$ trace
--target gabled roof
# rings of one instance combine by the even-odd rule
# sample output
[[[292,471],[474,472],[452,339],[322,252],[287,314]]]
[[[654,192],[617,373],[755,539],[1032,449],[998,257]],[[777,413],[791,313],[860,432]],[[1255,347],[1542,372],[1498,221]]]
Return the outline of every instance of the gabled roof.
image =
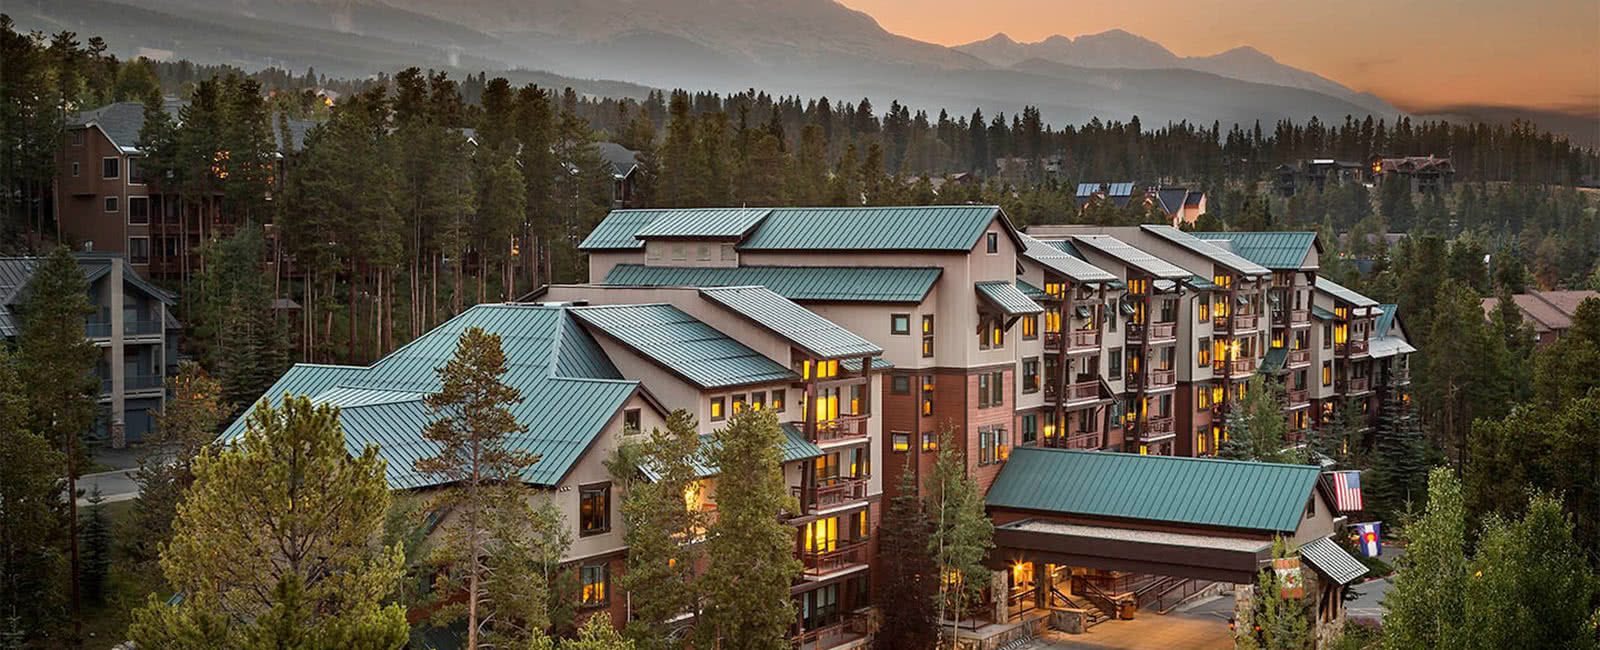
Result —
[[[1142,230],[1174,244],[1206,257],[1214,263],[1222,265],[1236,272],[1249,276],[1269,275],[1271,271],[1263,266],[1176,228],[1165,225],[1142,225]]]
[[[610,285],[708,287],[761,285],[792,301],[918,303],[926,297],[943,271],[936,267],[822,267],[800,266],[682,267],[650,266],[638,264],[618,264],[608,272],[604,283]]]
[[[1194,191],[1187,194],[1184,204],[1187,207],[1198,207],[1205,197],[1205,192]]]
[[[615,142],[598,142],[594,144],[596,151],[603,160],[610,165],[614,178],[620,178],[627,177],[638,165],[637,152],[627,148]]]
[[[26,287],[43,258],[35,257],[0,257],[0,338],[16,337],[21,331],[21,322],[12,308],[25,300]],[[155,285],[141,275],[119,255],[111,253],[75,253],[74,256],[86,282],[91,284],[110,273],[112,265],[121,265],[124,284],[133,287],[151,298],[168,305],[176,304],[176,296]],[[173,329],[181,326],[169,312],[163,327]]]
[[[1076,197],[1086,197],[1103,191],[1107,195],[1113,197],[1127,197],[1131,195],[1135,182],[1113,182],[1111,183],[1079,183],[1076,189]]]
[[[720,388],[788,380],[796,377],[794,372],[671,305],[659,304],[617,305],[570,308],[571,313],[588,325],[666,370],[703,389]]]
[[[985,497],[989,508],[1005,508],[1054,513],[1285,533],[1298,529],[1306,503],[1316,486],[1321,468],[1314,466],[1027,447],[1016,447]]]
[[[1115,281],[1116,276],[1085,261],[1075,249],[1070,253],[1065,249],[1025,234],[1018,234],[1024,244],[1022,256],[1076,282],[1086,283]]]
[[[1403,322],[1400,323],[1400,335],[1390,335],[1389,332],[1397,321],[1398,306],[1394,304],[1383,304],[1378,307],[1378,316],[1375,325],[1374,335],[1369,342],[1369,354],[1374,358],[1383,358],[1403,353],[1413,353],[1417,351],[1408,341]]]
[[[1271,232],[1192,232],[1194,237],[1204,240],[1224,240],[1228,242],[1228,250],[1252,262],[1273,270],[1299,270],[1314,247],[1320,254],[1322,249],[1315,232]]]
[[[540,460],[525,472],[522,479],[534,485],[558,485],[632,396],[641,391],[638,382],[616,379],[614,367],[588,333],[569,322],[571,317],[565,308],[527,305],[476,305],[368,367],[296,364],[261,397],[277,407],[285,393],[310,396],[314,402],[338,405],[348,452],[359,453],[369,444],[376,445],[387,464],[386,477],[391,489],[410,489],[442,484],[444,477],[415,472],[414,461],[437,453],[437,445],[421,437],[423,427],[433,418],[422,398],[440,388],[437,372],[453,357],[459,337],[472,326],[500,336],[508,367],[501,380],[521,392],[523,401],[510,407],[515,420],[529,431],[508,438],[510,448],[538,455]],[[246,416],[241,416],[222,433],[221,440],[231,440],[244,433]]]
[[[868,250],[967,251],[973,248],[982,234],[995,219],[1005,219],[997,205],[952,205],[948,206],[863,207],[803,207],[761,208],[765,215],[740,243],[739,250],[859,251]],[[644,243],[636,237],[656,220],[666,218],[679,219],[679,214],[707,212],[704,208],[612,211],[579,246],[580,250],[640,249]],[[1021,247],[1008,221],[1004,231]],[[681,237],[712,237],[689,233]],[[726,229],[720,229],[721,236],[726,237]]]
[[[854,357],[883,354],[883,349],[875,344],[764,287],[757,286],[700,289],[700,295],[729,309],[820,358]]]
[[[1078,245],[1087,247],[1114,258],[1128,265],[1161,279],[1186,279],[1192,276],[1190,272],[1108,235],[1086,234],[1072,236],[1072,240]]]
[[[1025,315],[1042,313],[1045,309],[1021,292],[1013,282],[1001,281],[985,281],[975,283],[975,290],[984,301],[1009,316]]]
[[[1161,188],[1156,190],[1156,197],[1163,211],[1170,215],[1181,210],[1184,204],[1188,191],[1184,188]]]
[[[1378,305],[1377,301],[1342,286],[1323,276],[1318,276],[1315,281],[1315,289],[1322,291],[1341,301],[1349,303],[1355,307],[1373,307]]]
[[[1324,536],[1303,544],[1299,549],[1301,557],[1323,574],[1339,585],[1347,585],[1365,575],[1369,570],[1360,561],[1353,557],[1329,537]]]
[[[97,126],[118,149],[125,153],[138,152],[136,143],[144,121],[144,106],[138,102],[117,102],[94,109],[80,112],[67,118],[66,127]],[[176,106],[168,107],[168,112],[175,117],[177,113]]]
[[[740,208],[708,208],[704,209],[674,210],[665,212],[637,231],[634,235],[637,239],[712,239],[738,241],[746,237],[772,211],[767,208],[744,209]]]

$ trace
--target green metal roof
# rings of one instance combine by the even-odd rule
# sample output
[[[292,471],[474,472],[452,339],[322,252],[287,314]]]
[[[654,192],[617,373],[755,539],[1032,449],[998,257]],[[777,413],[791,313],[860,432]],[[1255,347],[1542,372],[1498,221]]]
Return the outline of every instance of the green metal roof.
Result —
[[[859,372],[861,368],[861,362],[859,357],[852,357],[839,360],[840,366],[848,370]],[[891,369],[895,367],[893,363],[880,357],[874,357],[872,361],[872,370],[884,370]]]
[[[975,289],[980,296],[1007,315],[1015,315],[1038,314],[1044,311],[1042,307],[1020,291],[1013,282],[1001,281],[986,281],[975,283]]]
[[[1047,296],[1044,291],[1018,278],[1015,283],[1019,291],[1031,299],[1038,300],[1046,298]]]
[[[1002,216],[999,207],[992,205],[958,205],[950,206],[776,208],[739,248],[743,250],[917,250],[968,251],[977,245],[979,238],[994,220]]]
[[[717,388],[787,380],[797,377],[792,371],[669,304],[639,304],[571,308],[571,313],[581,320],[667,370],[702,388]]]
[[[1192,273],[1157,257],[1108,235],[1089,234],[1087,235],[1074,235],[1073,240],[1077,245],[1091,248],[1158,278],[1169,279],[1188,279]]]
[[[1310,310],[1313,317],[1318,320],[1338,320],[1337,315],[1320,306],[1312,305]]]
[[[1212,241],[1224,240],[1229,251],[1252,262],[1273,270],[1299,270],[1314,246],[1320,249],[1315,232],[1293,232],[1259,231],[1255,232],[1197,232],[1189,233],[1198,239]]]
[[[1298,550],[1302,558],[1322,573],[1341,585],[1349,584],[1368,573],[1366,566],[1352,556],[1328,536],[1324,536],[1303,544]]]
[[[824,456],[824,452],[820,447],[806,438],[796,424],[784,423],[779,425],[785,438],[780,442],[780,451],[782,455],[782,462],[786,463]],[[713,435],[701,435],[701,445],[694,458],[690,461],[695,469],[697,478],[711,477],[719,474],[719,470],[709,457],[718,447]],[[659,474],[647,465],[639,469],[652,481],[660,479]]]
[[[1266,374],[1277,373],[1285,368],[1288,349],[1284,347],[1274,347],[1267,350],[1260,365],[1259,372]]]
[[[276,382],[265,397],[278,406],[284,393],[309,396],[316,402],[338,405],[347,448],[353,455],[373,443],[387,463],[387,479],[391,489],[409,489],[441,484],[443,477],[415,472],[415,460],[436,454],[437,445],[420,437],[422,429],[433,417],[421,399],[440,388],[437,373],[453,356],[459,338],[468,328],[479,327],[500,337],[508,368],[501,380],[521,392],[523,401],[511,407],[512,415],[529,431],[508,438],[508,447],[538,455],[541,459],[524,473],[523,480],[536,485],[556,485],[638,388],[637,382],[607,378],[617,371],[586,331],[570,322],[569,312],[562,307],[523,305],[477,305],[367,367],[298,364]],[[244,416],[225,429],[221,439],[230,440],[244,432]]]
[[[1189,283],[1195,290],[1209,290],[1217,288],[1212,280],[1198,275],[1194,275],[1189,278]]]
[[[1378,306],[1379,312],[1376,322],[1375,335],[1379,337],[1387,336],[1389,331],[1393,326],[1398,307],[1396,304],[1386,303]]]
[[[1033,447],[1016,447],[985,497],[987,506],[1069,514],[1279,532],[1295,531],[1320,473],[1316,466],[1069,450]]]
[[[1074,251],[1070,254],[1062,248],[1024,234],[1019,234],[1025,246],[1022,252],[1023,256],[1039,264],[1076,282],[1105,282],[1116,280],[1116,276],[1085,261]]]
[[[687,238],[692,239],[742,239],[771,212],[771,208],[705,208],[703,209],[675,210],[666,211],[637,231],[634,236],[639,239]]]
[[[596,226],[579,246],[579,250],[642,249],[646,243],[634,236],[638,231],[648,225],[667,210],[614,210]]]
[[[1325,292],[1344,302],[1349,303],[1356,307],[1370,307],[1378,305],[1377,301],[1342,286],[1325,277],[1320,276],[1316,278],[1315,288]]]
[[[1198,238],[1188,233],[1167,225],[1142,225],[1143,230],[1163,239],[1206,257],[1215,262],[1245,275],[1256,276],[1270,274],[1270,270],[1241,256]]]
[[[819,357],[829,358],[883,354],[883,349],[875,344],[764,287],[757,286],[700,289],[701,295],[741,315]]]
[[[830,267],[796,266],[684,267],[648,266],[637,264],[622,264],[612,267],[604,282],[613,285],[710,287],[759,285],[793,301],[856,302],[921,302],[928,294],[942,271],[935,267]]]

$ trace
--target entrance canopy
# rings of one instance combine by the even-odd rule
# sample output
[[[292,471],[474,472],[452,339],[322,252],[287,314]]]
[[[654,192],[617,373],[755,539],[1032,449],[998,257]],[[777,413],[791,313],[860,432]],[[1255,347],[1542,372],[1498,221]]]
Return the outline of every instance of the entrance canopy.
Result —
[[[1065,523],[1038,519],[1025,519],[995,527],[994,538],[996,549],[991,558],[996,563],[1034,561],[1090,568],[1192,578],[1241,584],[1253,582],[1260,566],[1271,559],[1271,541],[1200,534],[1167,532]]]

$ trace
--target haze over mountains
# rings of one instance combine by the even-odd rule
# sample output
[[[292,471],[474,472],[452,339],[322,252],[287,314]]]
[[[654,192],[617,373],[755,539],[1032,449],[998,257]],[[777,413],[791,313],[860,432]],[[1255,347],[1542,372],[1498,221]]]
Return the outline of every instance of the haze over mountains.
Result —
[[[1287,66],[1247,46],[1206,57],[1180,57],[1159,44],[1119,30],[1071,38],[1057,36],[1035,43],[1018,43],[1003,35],[953,48],[888,33],[871,16],[828,0],[261,0],[72,0],[11,0],[6,9],[21,28],[103,35],[119,55],[154,54],[254,69],[270,64],[300,72],[310,66],[327,75],[362,76],[412,65],[462,71],[539,70],[580,79],[606,79],[638,84],[582,85],[580,90],[638,95],[647,87],[702,89],[725,92],[749,88],[853,101],[869,96],[880,109],[893,98],[915,107],[965,114],[980,106],[988,116],[1036,104],[1047,121],[1057,124],[1138,117],[1147,126],[1182,120],[1209,125],[1317,117],[1330,122],[1370,114],[1391,119],[1401,111],[1383,100],[1306,71]]]

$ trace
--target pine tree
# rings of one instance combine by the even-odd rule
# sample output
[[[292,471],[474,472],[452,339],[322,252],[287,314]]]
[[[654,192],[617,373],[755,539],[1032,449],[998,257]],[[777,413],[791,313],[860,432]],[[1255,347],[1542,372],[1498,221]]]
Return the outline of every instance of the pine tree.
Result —
[[[685,500],[699,488],[697,463],[702,447],[693,416],[681,408],[668,415],[666,431],[655,429],[645,441],[625,444],[608,464],[616,485],[621,488],[620,513],[624,523],[624,540],[629,549],[626,572],[617,578],[618,586],[633,599],[633,618],[627,625],[627,635],[643,650],[666,648],[670,621],[686,612],[696,612],[698,605],[694,569],[703,557],[703,545],[684,543],[702,536],[707,522],[700,510],[685,506]],[[647,469],[652,478],[643,478]]]
[[[141,488],[126,527],[125,544],[129,556],[137,562],[153,563],[159,558],[159,546],[170,539],[178,504],[194,480],[193,462],[214,439],[234,407],[221,400],[221,384],[210,378],[196,362],[186,360],[180,362],[178,374],[168,380],[169,399],[163,413],[158,416],[156,429],[139,457],[139,466],[132,476]]]
[[[704,611],[695,633],[709,647],[776,650],[789,647],[786,633],[796,618],[788,588],[800,574],[803,565],[794,556],[794,529],[783,522],[780,513],[797,511],[798,506],[785,484],[780,447],[783,435],[771,410],[749,410],[734,415],[725,427],[712,433],[711,463],[719,470],[715,487],[718,518],[708,526],[706,547],[707,567],[697,586],[704,599]]]
[[[993,526],[984,512],[981,491],[967,470],[961,446],[957,444],[953,430],[947,429],[940,433],[939,448],[932,473],[925,481],[924,489],[932,495],[928,505],[933,526],[929,542],[929,550],[943,579],[939,580],[939,618],[952,620],[952,642],[955,628],[971,606],[978,602],[988,582],[989,572],[982,562],[993,546]]]
[[[448,605],[435,614],[437,619],[447,621],[466,616],[469,650],[477,649],[491,605],[487,585],[497,539],[493,530],[506,516],[506,509],[521,510],[527,500],[507,497],[508,484],[521,484],[523,472],[537,461],[537,457],[513,449],[511,437],[527,432],[514,418],[509,408],[522,401],[520,391],[501,382],[508,368],[498,336],[473,326],[461,335],[454,357],[437,371],[442,386],[424,399],[434,418],[423,431],[423,437],[440,445],[438,455],[416,460],[416,471],[435,476],[450,486],[435,499],[434,508],[452,510],[455,518],[444,527],[445,536],[438,549],[439,563],[454,567],[446,590],[465,589],[466,601]]]
[[[911,464],[907,463],[900,479],[899,493],[891,502],[880,523],[878,555],[881,585],[877,592],[875,604],[883,618],[875,639],[878,648],[885,650],[921,650],[935,646],[938,638],[936,601],[938,597],[939,571],[930,552],[930,522],[922,499],[918,492]]]
[[[608,613],[602,612],[589,617],[579,629],[576,638],[563,641],[560,645],[561,650],[634,650],[638,647],[633,640],[627,639],[617,632]]]
[[[14,639],[18,648],[28,634],[41,628],[61,604],[63,596],[57,586],[66,578],[59,576],[62,556],[56,545],[65,526],[63,489],[58,479],[65,460],[62,453],[44,437],[30,429],[26,392],[18,376],[18,363],[6,346],[0,346],[0,521],[6,522],[0,526],[0,643]]]
[[[1288,446],[1284,399],[1281,385],[1276,382],[1269,382],[1260,374],[1252,375],[1245,387],[1245,396],[1229,410],[1227,421],[1228,438],[1221,446],[1220,455],[1225,458],[1266,462],[1292,462],[1298,459],[1284,449]]]
[[[1426,488],[1424,480],[1427,470],[1423,438],[1415,417],[1408,404],[1399,399],[1395,391],[1388,391],[1382,404],[1375,437],[1375,456],[1365,489],[1366,508],[1382,521],[1398,522],[1398,516],[1407,509],[1408,504],[1423,498]]]
[[[97,484],[87,496],[88,505],[87,520],[81,528],[80,541],[82,548],[82,570],[80,576],[80,585],[84,596],[90,603],[101,604],[105,602],[107,582],[112,562],[113,533],[110,522],[104,510],[104,499]]]
[[[194,463],[195,481],[180,505],[172,541],[162,547],[161,566],[169,584],[186,595],[181,603],[172,606],[153,595],[136,612],[128,636],[142,648],[279,647],[393,649],[403,645],[408,634],[403,606],[385,603],[403,575],[403,554],[399,546],[375,547],[390,500],[383,462],[371,444],[354,457],[347,450],[335,407],[313,405],[308,398],[288,396],[276,410],[263,402],[248,416],[245,434],[228,447],[206,450]]]

